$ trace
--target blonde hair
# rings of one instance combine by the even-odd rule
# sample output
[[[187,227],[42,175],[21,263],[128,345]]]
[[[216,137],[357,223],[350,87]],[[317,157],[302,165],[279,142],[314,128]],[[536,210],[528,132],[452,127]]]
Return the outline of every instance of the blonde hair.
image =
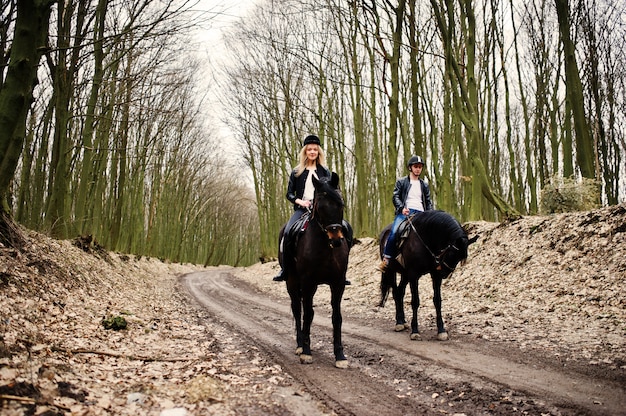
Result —
[[[322,147],[316,144],[308,144],[303,146],[299,154],[299,163],[295,170],[296,170],[295,177],[299,177],[306,168],[306,166],[308,159],[306,153],[307,146],[317,146],[318,150],[318,156],[316,160],[317,165],[325,166],[325,155],[324,151]]]

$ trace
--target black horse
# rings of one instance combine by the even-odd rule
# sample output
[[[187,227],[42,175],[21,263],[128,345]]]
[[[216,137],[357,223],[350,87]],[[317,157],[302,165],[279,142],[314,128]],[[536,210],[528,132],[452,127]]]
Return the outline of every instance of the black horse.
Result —
[[[344,354],[341,336],[342,318],[340,306],[345,287],[345,281],[350,247],[345,237],[342,225],[344,204],[342,196],[338,188],[339,177],[333,172],[330,178],[314,179],[315,193],[311,215],[305,229],[298,235],[294,258],[283,258],[279,255],[280,262],[290,262],[285,270],[287,274],[287,289],[291,299],[291,307],[295,322],[297,347],[296,352],[300,357],[301,363],[312,363],[310,340],[310,330],[314,315],[313,299],[319,284],[329,284],[331,291],[332,321],[335,367],[345,368],[349,365]],[[284,226],[280,233],[280,239],[284,231]]]
[[[384,306],[389,290],[392,290],[396,308],[396,331],[402,331],[408,327],[405,317],[403,304],[406,286],[410,284],[412,299],[411,303],[412,309],[411,333],[410,337],[413,341],[420,339],[418,327],[417,311],[420,303],[418,289],[419,278],[426,273],[430,273],[432,280],[434,296],[433,300],[436,311],[436,317],[439,340],[448,340],[448,335],[444,326],[441,310],[442,301],[441,294],[441,288],[442,280],[448,277],[455,269],[458,264],[467,258],[468,246],[477,240],[477,236],[469,239],[466,232],[454,217],[444,211],[427,211],[413,216],[400,227],[397,240],[404,239],[403,243],[398,252],[399,256],[391,260],[388,269],[381,275],[381,298],[380,307]],[[390,232],[391,225],[387,225],[380,234],[380,255],[382,259],[385,243]],[[398,271],[401,275],[400,284],[396,283],[396,275]]]

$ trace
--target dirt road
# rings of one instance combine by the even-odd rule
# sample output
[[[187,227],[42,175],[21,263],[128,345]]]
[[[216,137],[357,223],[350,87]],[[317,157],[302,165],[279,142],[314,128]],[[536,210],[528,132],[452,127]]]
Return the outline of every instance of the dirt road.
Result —
[[[424,414],[508,415],[512,414],[589,415],[626,415],[626,402],[622,380],[613,374],[600,373],[592,368],[578,366],[574,368],[506,343],[490,342],[474,336],[451,334],[450,341],[436,341],[434,329],[424,328],[423,341],[410,341],[407,332],[395,333],[388,319],[364,319],[344,313],[343,337],[345,352],[350,362],[348,370],[341,370],[334,367],[330,310],[316,299],[316,313],[312,329],[313,365],[301,365],[295,353],[295,339],[292,318],[284,287],[277,285],[277,296],[261,292],[225,269],[194,273],[183,277],[182,282],[187,291],[209,314],[239,337],[242,344],[256,347],[294,379],[286,399],[292,414],[387,415]],[[304,391],[309,395],[305,398],[297,391]]]

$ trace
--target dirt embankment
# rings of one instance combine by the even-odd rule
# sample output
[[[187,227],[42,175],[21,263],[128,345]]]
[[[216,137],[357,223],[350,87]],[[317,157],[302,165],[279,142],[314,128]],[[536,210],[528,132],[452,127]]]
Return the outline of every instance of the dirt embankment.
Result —
[[[181,290],[177,279],[182,274],[205,270],[191,265],[177,265],[111,253],[86,252],[65,241],[58,242],[30,232],[28,247],[22,253],[0,246],[0,403],[3,414],[164,414],[175,411],[191,414],[295,414],[303,401],[310,400],[308,407],[322,413],[343,413],[324,406],[323,392],[314,398],[285,368],[286,364],[254,344],[241,344],[237,327],[199,307]],[[626,205],[593,211],[544,217],[526,217],[508,224],[469,223],[470,234],[480,234],[480,239],[471,247],[468,262],[443,284],[444,318],[453,343],[463,340],[492,354],[515,354],[530,367],[545,365],[565,367],[586,377],[608,379],[624,386],[626,364]],[[379,301],[376,241],[364,238],[352,250],[348,277],[353,283],[345,292],[343,304],[345,326],[349,326],[351,317],[387,337],[392,337],[393,315],[391,303],[384,310],[375,306]],[[227,270],[261,296],[279,303],[287,296],[283,286],[270,281],[277,270],[277,263],[265,263],[243,269],[213,268],[209,270]],[[420,325],[428,331],[435,327],[429,278],[421,279]],[[105,330],[102,319],[123,316],[128,324],[124,331]],[[323,286],[315,297],[319,311],[324,311],[328,297]],[[356,334],[352,352],[346,335],[346,352],[359,368]],[[429,395],[433,402],[456,393],[443,389]],[[412,390],[406,379],[398,378],[403,397]],[[291,328],[286,328],[284,347],[291,350]],[[363,356],[370,354],[363,343]],[[552,411],[556,414],[584,414]]]

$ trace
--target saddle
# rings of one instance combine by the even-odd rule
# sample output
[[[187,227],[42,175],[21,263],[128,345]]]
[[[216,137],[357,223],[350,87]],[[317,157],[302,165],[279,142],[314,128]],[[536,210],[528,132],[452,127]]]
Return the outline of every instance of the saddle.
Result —
[[[307,212],[302,215],[299,219],[295,221],[291,228],[285,231],[285,237],[287,241],[292,241],[296,242],[301,233],[305,231],[308,226],[309,222],[311,218],[311,212]]]
[[[398,237],[397,242],[397,247],[395,247],[399,250],[408,236],[411,230],[411,222],[412,217],[407,217],[406,219],[401,222],[398,228],[397,233]]]
[[[400,223],[396,232],[396,240],[395,245],[396,243],[395,252],[399,252],[401,248],[409,234],[411,229],[410,224],[410,218],[406,218]],[[385,245],[388,239],[388,234],[385,240]]]
[[[396,231],[395,248],[395,253],[398,253],[395,258],[398,263],[404,268],[404,262],[403,257],[401,253],[401,249],[409,234],[411,230],[411,221],[412,217],[408,217],[402,221],[398,227],[398,230]],[[385,244],[388,243],[386,239]]]
[[[284,230],[283,239],[283,245],[282,249],[283,253],[295,253],[295,248],[297,247],[298,241],[303,232],[307,229],[311,218],[311,212],[306,212],[299,218],[294,223],[290,228]],[[343,232],[350,249],[353,245],[353,230],[351,225],[344,219],[342,223]]]

